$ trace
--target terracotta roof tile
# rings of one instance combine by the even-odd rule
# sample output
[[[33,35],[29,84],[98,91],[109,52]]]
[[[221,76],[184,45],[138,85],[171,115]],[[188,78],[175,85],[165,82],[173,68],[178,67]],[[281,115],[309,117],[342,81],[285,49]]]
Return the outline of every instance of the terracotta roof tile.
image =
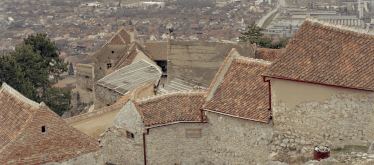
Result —
[[[39,109],[40,104],[28,99],[5,83],[4,82],[0,90],[0,151],[5,148],[6,145],[13,141],[26,126],[29,121],[32,117],[34,113]]]
[[[326,22],[308,17],[301,26],[299,31],[291,40],[287,46],[285,52],[280,55],[271,66],[269,70],[269,76],[313,82],[324,84],[363,89],[374,90],[374,70],[372,69],[374,66],[374,32],[366,30],[328,23]]]
[[[206,91],[182,91],[175,93],[167,93],[162,95],[158,95],[148,98],[142,100],[138,100],[134,101],[135,106],[143,120],[146,126],[156,125],[157,124],[163,124],[178,121],[201,121],[201,116],[200,109],[204,101],[204,96],[203,96]],[[204,116],[205,120],[207,118]]]
[[[126,29],[121,28],[118,33],[118,35],[119,33],[121,37],[125,42],[126,44],[130,44],[131,42],[131,38],[129,34],[124,30]]]
[[[204,103],[203,108],[224,113],[246,118],[252,120],[265,123],[269,123],[271,113],[270,115],[268,100],[268,84],[264,82],[261,76],[262,74],[266,73],[267,69],[271,63],[267,61],[250,58],[241,57],[235,50],[232,50],[224,62],[211,85],[206,95],[208,100]],[[222,76],[222,78],[216,78]]]
[[[167,42],[152,42],[148,43],[145,43],[145,48],[146,52],[148,52],[152,60],[167,60]]]
[[[256,52],[255,53],[257,59],[262,59],[268,61],[275,61],[276,58],[282,53],[283,49],[275,49],[261,48],[257,48]]]
[[[115,34],[113,38],[109,40],[111,41],[108,42],[108,44],[125,44],[125,42],[121,37],[119,34]]]

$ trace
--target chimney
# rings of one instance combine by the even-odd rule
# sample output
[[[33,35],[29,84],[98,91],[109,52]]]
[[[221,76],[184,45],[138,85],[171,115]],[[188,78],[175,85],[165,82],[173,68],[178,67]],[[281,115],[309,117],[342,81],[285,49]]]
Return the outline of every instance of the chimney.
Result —
[[[130,29],[130,33],[129,36],[130,34],[131,44],[134,40],[134,33],[135,29],[133,28]]]
[[[248,43],[250,51],[249,49],[249,57],[252,58],[257,58],[255,57],[256,47],[256,43],[252,44],[248,41],[247,43]]]

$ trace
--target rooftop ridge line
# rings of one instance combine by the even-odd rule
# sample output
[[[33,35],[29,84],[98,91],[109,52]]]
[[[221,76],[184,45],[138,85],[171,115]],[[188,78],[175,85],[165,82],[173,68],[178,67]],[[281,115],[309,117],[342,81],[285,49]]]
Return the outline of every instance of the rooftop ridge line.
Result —
[[[272,62],[261,59],[255,59],[253,58],[240,56],[234,55],[234,59],[245,60],[251,62],[263,63],[264,64],[271,65],[272,63]]]
[[[313,17],[309,17],[307,16],[305,20],[308,21],[315,23],[318,23],[326,26],[335,27],[339,29],[351,31],[358,33],[368,34],[370,35],[374,35],[374,31],[370,30],[368,30],[360,28],[350,27],[350,26],[334,24],[320,19],[317,19]]]
[[[2,88],[1,87],[0,92],[1,94],[4,89],[5,89],[14,96],[18,98],[24,102],[29,104],[30,105],[35,107],[38,108],[40,107],[40,104],[24,96],[16,90],[14,89],[10,86],[4,82],[3,81]]]
[[[152,100],[160,98],[166,96],[170,96],[180,94],[204,94],[208,91],[204,90],[185,90],[181,91],[171,91],[159,94],[153,96],[149,96],[146,98],[143,97],[141,100],[140,98],[135,101],[139,103],[142,102],[147,102],[148,100]]]

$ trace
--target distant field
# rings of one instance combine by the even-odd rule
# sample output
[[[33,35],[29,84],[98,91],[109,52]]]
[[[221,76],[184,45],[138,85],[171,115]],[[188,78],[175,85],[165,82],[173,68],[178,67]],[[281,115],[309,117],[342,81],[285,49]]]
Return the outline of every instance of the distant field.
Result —
[[[59,80],[59,84],[61,82],[69,83],[73,83],[77,81],[76,80],[74,76],[70,76],[63,79],[64,80]]]

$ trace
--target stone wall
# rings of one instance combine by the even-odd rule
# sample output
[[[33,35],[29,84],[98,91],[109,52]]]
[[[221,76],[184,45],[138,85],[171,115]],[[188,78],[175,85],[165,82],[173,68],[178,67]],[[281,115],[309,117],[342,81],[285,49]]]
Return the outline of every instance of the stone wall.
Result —
[[[67,159],[57,162],[51,162],[43,164],[44,165],[102,165],[106,164],[103,161],[103,157],[101,153],[101,151],[97,151],[99,152],[94,152],[82,155],[72,159]]]
[[[101,137],[102,152],[104,156],[104,162],[108,163],[117,164],[144,164],[143,149],[143,133],[145,132],[144,125],[138,113],[135,108],[135,106],[132,101],[128,101]],[[128,139],[126,135],[126,130],[134,134],[134,139]]]
[[[75,72],[76,83],[77,93],[79,93],[79,98],[78,102],[80,103],[93,104],[94,100],[93,85],[94,74],[93,73],[93,68],[91,65],[85,64],[77,64],[76,67],[76,74]]]
[[[314,145],[326,145],[332,148],[347,145],[367,145],[374,140],[373,120],[372,107],[373,103],[372,92],[307,83],[298,82],[274,79],[271,79],[272,108],[274,123],[274,130],[276,137],[271,145],[271,151],[299,151],[303,153],[312,153]]]
[[[183,164],[187,164],[204,163],[207,159],[209,153],[208,152],[211,147],[207,143],[210,133],[208,123],[180,123],[176,124],[154,128],[149,129],[149,134],[145,136],[146,142],[146,148],[147,164],[153,165],[166,164],[175,164],[179,165]],[[195,129],[197,128],[201,129],[201,138],[186,138],[186,129]]]
[[[213,42],[191,41],[186,41],[168,40],[167,51],[168,55],[167,56],[168,60],[167,64],[168,80],[168,85],[177,75],[182,75],[195,80],[199,81],[203,83],[210,84],[214,78],[222,63],[228,55],[230,51],[234,48],[244,57],[249,57],[249,47],[247,43],[225,43]]]
[[[207,116],[209,122],[208,126],[210,131],[209,137],[207,142],[208,146],[208,151],[206,161],[210,162],[213,164],[241,164],[245,165],[250,164],[260,164],[268,160],[269,150],[268,145],[271,141],[273,137],[273,125],[272,120],[267,124],[241,119],[231,117],[208,112],[204,112]]]
[[[92,60],[94,63],[94,72],[95,76],[94,78],[94,82],[96,82],[102,78],[105,77],[108,69],[107,66],[108,63],[112,63],[112,67],[114,66],[114,62],[112,61],[116,61],[123,53],[127,51],[128,45],[123,44],[121,45],[106,44],[94,55]]]
[[[107,106],[109,105],[107,104],[111,105],[115,104],[123,95],[110,89],[103,87],[99,85],[94,85],[95,89],[95,102],[94,100],[95,109],[100,109]]]

